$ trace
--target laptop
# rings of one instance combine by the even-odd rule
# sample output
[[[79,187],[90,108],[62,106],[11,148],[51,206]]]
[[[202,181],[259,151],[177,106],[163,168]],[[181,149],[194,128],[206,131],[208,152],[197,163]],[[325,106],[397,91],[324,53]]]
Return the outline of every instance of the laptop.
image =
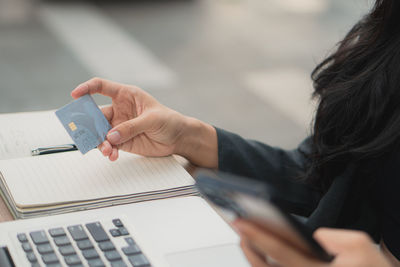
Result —
[[[229,226],[200,196],[185,197],[151,201],[77,212],[38,218],[0,223],[0,267],[18,266],[95,266],[174,267],[219,267],[223,266],[240,267],[249,266],[239,246],[239,237]]]

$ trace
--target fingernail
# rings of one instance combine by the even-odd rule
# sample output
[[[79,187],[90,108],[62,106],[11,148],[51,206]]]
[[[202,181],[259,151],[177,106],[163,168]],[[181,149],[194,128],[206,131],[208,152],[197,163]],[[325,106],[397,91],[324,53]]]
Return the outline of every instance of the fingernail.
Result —
[[[85,83],[83,83],[79,85],[75,88],[78,90],[82,88],[85,88],[89,86]]]
[[[115,131],[107,135],[107,137],[108,141],[109,141],[113,144],[118,144],[120,141],[121,137],[119,132],[117,131]]]
[[[100,149],[100,150],[103,154],[104,150],[104,146],[101,146]]]

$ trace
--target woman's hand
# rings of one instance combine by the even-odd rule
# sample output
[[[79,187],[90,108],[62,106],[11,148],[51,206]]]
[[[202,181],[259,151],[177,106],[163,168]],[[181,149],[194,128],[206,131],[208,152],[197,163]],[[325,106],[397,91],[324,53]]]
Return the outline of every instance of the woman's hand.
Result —
[[[104,156],[108,156],[113,161],[118,158],[118,149],[146,156],[165,156],[173,154],[178,154],[186,157],[195,164],[205,167],[216,167],[217,163],[217,150],[215,129],[211,126],[192,118],[187,117],[175,111],[164,106],[143,90],[134,86],[125,85],[98,78],[94,78],[80,85],[72,91],[71,96],[75,99],[87,94],[93,94],[98,93],[112,98],[112,105],[102,108],[102,112],[113,127],[107,135],[107,140],[99,146]]]
[[[290,267],[387,267],[391,266],[385,256],[380,252],[378,247],[372,243],[372,240],[364,233],[356,231],[325,229],[320,229],[315,232],[314,237],[328,252],[336,257],[331,263],[324,263],[308,257],[304,255],[296,249],[267,231],[249,222],[242,220],[236,220],[233,224],[241,236],[241,246],[245,255],[253,267],[267,267],[271,266]],[[270,258],[277,263],[269,263],[266,259],[266,254]]]

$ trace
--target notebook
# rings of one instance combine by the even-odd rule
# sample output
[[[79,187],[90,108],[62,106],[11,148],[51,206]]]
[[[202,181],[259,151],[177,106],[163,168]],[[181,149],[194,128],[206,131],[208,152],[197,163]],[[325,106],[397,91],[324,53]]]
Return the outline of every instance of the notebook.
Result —
[[[40,147],[68,144],[73,142],[57,119],[53,111],[39,112],[0,114],[0,179],[0,190],[3,198],[15,218],[26,218],[88,209],[135,202],[196,194],[193,179],[174,157],[149,158],[121,151],[119,159],[115,162],[111,162],[95,149],[84,156],[78,151],[36,156],[31,156],[31,150]]]

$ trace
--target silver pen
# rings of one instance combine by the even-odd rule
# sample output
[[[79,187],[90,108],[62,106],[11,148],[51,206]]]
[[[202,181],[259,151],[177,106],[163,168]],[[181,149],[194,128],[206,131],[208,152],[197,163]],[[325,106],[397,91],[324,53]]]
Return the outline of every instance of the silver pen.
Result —
[[[44,147],[35,149],[31,151],[31,155],[34,156],[49,154],[56,153],[66,152],[78,150],[78,149],[75,144],[68,144],[64,145],[54,146],[48,147]]]

